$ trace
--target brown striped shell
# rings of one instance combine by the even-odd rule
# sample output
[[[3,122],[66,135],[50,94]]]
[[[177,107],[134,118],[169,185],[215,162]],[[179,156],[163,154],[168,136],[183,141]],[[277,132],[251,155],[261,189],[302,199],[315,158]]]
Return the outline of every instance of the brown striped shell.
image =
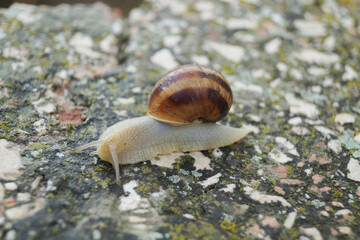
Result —
[[[229,111],[232,104],[232,91],[229,84],[223,75],[209,68],[195,65],[183,65],[168,73],[161,78],[155,85],[149,100],[147,111],[150,116],[155,119],[162,122],[174,124],[184,124],[206,122],[216,122],[225,116]]]

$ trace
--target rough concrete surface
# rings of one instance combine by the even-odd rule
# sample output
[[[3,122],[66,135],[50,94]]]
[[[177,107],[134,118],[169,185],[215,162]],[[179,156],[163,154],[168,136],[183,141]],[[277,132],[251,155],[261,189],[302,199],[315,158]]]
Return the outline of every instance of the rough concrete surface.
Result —
[[[296,0],[291,1],[227,0],[179,1],[154,0],[145,2],[138,8],[132,10],[126,19],[121,16],[120,11],[99,3],[92,5],[61,5],[54,7],[14,4],[9,8],[0,10],[0,187],[0,239],[325,239],[360,239],[360,27],[359,0]],[[169,70],[188,62],[212,67],[225,75],[233,89],[234,101],[231,111],[220,123],[226,125],[251,128],[254,132],[240,142],[226,147],[199,152],[173,154],[132,165],[121,166],[120,184],[116,183],[112,165],[90,155],[93,149],[71,154],[69,150],[97,139],[106,128],[121,120],[145,115],[148,96],[157,80]]]

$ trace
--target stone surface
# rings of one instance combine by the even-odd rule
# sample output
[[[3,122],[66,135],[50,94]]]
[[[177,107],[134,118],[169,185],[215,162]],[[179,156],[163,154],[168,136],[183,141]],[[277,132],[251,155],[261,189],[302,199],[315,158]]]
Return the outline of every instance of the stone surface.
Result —
[[[127,18],[122,17],[119,10],[100,3],[85,5],[34,6],[14,3],[10,8],[0,10],[0,147],[0,239],[305,239],[358,239],[360,235],[360,189],[359,182],[360,137],[359,26],[359,1],[307,0],[298,1],[172,0],[143,1],[141,6],[132,10]],[[149,161],[120,166],[120,183],[115,183],[113,166],[90,154],[95,148],[71,154],[71,149],[95,140],[110,126],[121,120],[145,115],[147,99],[155,83],[168,71],[177,66],[190,63],[205,65],[219,71],[228,79],[233,91],[233,104],[228,115],[218,123],[231,126],[252,128],[253,133],[230,146],[198,152],[161,155]]]

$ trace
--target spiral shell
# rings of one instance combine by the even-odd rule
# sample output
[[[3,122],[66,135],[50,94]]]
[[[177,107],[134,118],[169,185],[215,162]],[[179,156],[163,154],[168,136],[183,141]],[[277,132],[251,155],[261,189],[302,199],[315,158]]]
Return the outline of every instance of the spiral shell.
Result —
[[[183,65],[163,76],[156,84],[149,99],[147,111],[150,116],[155,119],[162,122],[174,124],[183,124],[207,122],[216,122],[225,116],[229,111],[232,104],[232,91],[228,82],[223,75],[209,68],[195,65]]]

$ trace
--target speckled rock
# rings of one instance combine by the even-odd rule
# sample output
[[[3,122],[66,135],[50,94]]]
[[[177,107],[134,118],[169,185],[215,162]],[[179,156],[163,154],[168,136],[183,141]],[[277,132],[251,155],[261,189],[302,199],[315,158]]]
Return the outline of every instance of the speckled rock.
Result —
[[[14,143],[11,148],[3,147],[1,151],[16,154],[16,164],[1,156],[0,164],[5,164],[9,172],[0,167],[0,238],[11,239],[278,239],[358,239],[360,235],[360,182],[359,178],[360,138],[359,25],[359,1],[277,1],[156,0],[145,2],[138,8],[132,10],[126,19],[118,11],[100,3],[92,5],[61,5],[54,7],[14,4],[9,9],[0,9],[0,133],[1,143]],[[170,69],[188,63],[203,64],[219,71],[228,79],[233,90],[234,102],[229,114],[220,123],[236,127],[247,126],[254,132],[240,142],[226,147],[199,152],[164,155],[139,164],[121,166],[121,181],[116,185],[112,165],[90,155],[93,149],[74,154],[68,153],[72,148],[95,140],[106,128],[124,119],[145,115],[148,96],[157,80]]]

